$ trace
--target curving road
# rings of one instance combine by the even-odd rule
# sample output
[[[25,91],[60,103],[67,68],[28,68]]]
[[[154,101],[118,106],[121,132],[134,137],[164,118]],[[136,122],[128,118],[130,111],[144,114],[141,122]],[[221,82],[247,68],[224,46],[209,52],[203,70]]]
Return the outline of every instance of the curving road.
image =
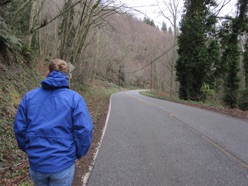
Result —
[[[247,120],[236,119],[225,115],[205,110],[171,102],[156,99],[140,95],[137,90],[113,94],[111,98],[111,103],[110,116],[108,121],[107,128],[92,171],[87,184],[89,186],[248,186],[248,124]]]

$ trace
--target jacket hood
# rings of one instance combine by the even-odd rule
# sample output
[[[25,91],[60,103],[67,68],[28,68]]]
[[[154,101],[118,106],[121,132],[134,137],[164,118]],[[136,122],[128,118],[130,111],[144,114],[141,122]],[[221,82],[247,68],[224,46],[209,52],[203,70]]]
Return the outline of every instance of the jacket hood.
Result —
[[[69,88],[69,84],[67,75],[64,73],[57,71],[53,70],[55,71],[50,72],[47,78],[44,79],[41,83],[42,87],[46,89],[50,89],[63,88]]]

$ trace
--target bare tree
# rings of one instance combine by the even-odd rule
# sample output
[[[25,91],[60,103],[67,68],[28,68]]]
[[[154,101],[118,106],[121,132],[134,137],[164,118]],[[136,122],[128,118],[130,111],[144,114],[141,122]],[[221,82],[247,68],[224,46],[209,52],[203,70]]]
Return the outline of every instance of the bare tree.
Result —
[[[177,43],[178,29],[178,20],[180,17],[182,13],[182,8],[180,4],[183,1],[179,0],[163,0],[163,5],[160,5],[157,0],[157,4],[160,10],[160,13],[165,19],[169,21],[173,28],[174,41],[173,45],[176,46]],[[174,85],[173,85],[175,81],[174,74],[174,66],[178,56],[177,55],[176,47],[174,48],[173,52],[173,56],[171,62],[171,75],[170,96],[172,96],[172,91],[175,90]],[[169,12],[169,15],[168,15],[164,12]]]
[[[40,20],[40,13],[46,0],[43,1],[29,0],[25,2],[16,13],[20,12],[22,9],[30,3],[31,3],[31,9],[29,23],[29,33],[30,31],[29,40],[29,47],[31,48],[33,38],[35,33],[34,30],[33,30],[36,25],[39,24]]]
[[[148,25],[143,22],[136,19],[131,16],[123,15],[112,15],[110,21],[111,25],[115,28],[110,34],[112,39],[109,39],[109,45],[113,46],[105,49],[108,49],[107,53],[113,53],[114,57],[110,56],[116,60],[108,59],[113,62],[111,63],[113,68],[117,71],[116,67],[123,70],[122,71],[125,75],[125,84],[139,85],[143,87],[149,85],[158,90],[162,89],[161,86],[161,82],[165,83],[164,78],[165,74],[169,74],[168,70],[166,71],[162,71],[164,68],[161,63],[167,63],[169,58],[171,58],[170,54],[164,56],[159,59],[161,60],[156,60],[156,64],[152,63],[153,68],[151,69],[151,64],[150,62],[162,53],[173,44],[172,40],[172,36],[170,34],[164,33],[155,28]],[[110,52],[111,49],[114,52]],[[151,71],[152,73],[152,77],[151,77]]]

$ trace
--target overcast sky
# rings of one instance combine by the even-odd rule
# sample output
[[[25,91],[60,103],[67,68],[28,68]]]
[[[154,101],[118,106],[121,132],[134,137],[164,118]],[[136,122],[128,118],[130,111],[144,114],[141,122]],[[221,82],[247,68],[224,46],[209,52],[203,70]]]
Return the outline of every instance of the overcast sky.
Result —
[[[138,18],[142,19],[146,16],[153,20],[157,26],[159,26],[160,29],[163,21],[166,22],[167,27],[171,26],[169,22],[159,13],[160,11],[159,6],[167,16],[171,16],[170,15],[167,10],[166,12],[166,7],[163,2],[166,1],[170,1],[168,0],[119,0],[119,2],[123,3],[128,6],[131,7],[136,10],[140,11],[141,12],[133,11],[131,12]],[[227,6],[224,8],[222,10],[220,15],[224,16],[225,15],[234,15],[236,10],[235,5],[237,2],[237,0],[217,0],[217,3],[223,2],[224,1],[229,2]],[[183,7],[184,0],[180,0],[180,5],[182,9]],[[177,20],[180,21],[180,18]]]

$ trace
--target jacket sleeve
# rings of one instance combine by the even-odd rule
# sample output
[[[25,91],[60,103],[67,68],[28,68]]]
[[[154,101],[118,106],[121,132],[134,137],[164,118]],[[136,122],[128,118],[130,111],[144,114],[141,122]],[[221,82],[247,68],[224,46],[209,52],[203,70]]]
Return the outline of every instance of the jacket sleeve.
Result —
[[[90,147],[92,141],[92,137],[93,125],[90,115],[85,102],[81,96],[75,107],[73,111],[72,117],[73,119],[74,131],[73,136],[74,134],[74,138],[76,145],[76,155],[77,159],[80,159],[81,157],[86,155]]]
[[[24,97],[18,107],[17,113],[14,122],[14,131],[17,142],[19,147],[22,151],[26,152],[25,147],[25,141],[26,135],[28,124],[27,114],[26,107],[26,101],[25,97]]]

